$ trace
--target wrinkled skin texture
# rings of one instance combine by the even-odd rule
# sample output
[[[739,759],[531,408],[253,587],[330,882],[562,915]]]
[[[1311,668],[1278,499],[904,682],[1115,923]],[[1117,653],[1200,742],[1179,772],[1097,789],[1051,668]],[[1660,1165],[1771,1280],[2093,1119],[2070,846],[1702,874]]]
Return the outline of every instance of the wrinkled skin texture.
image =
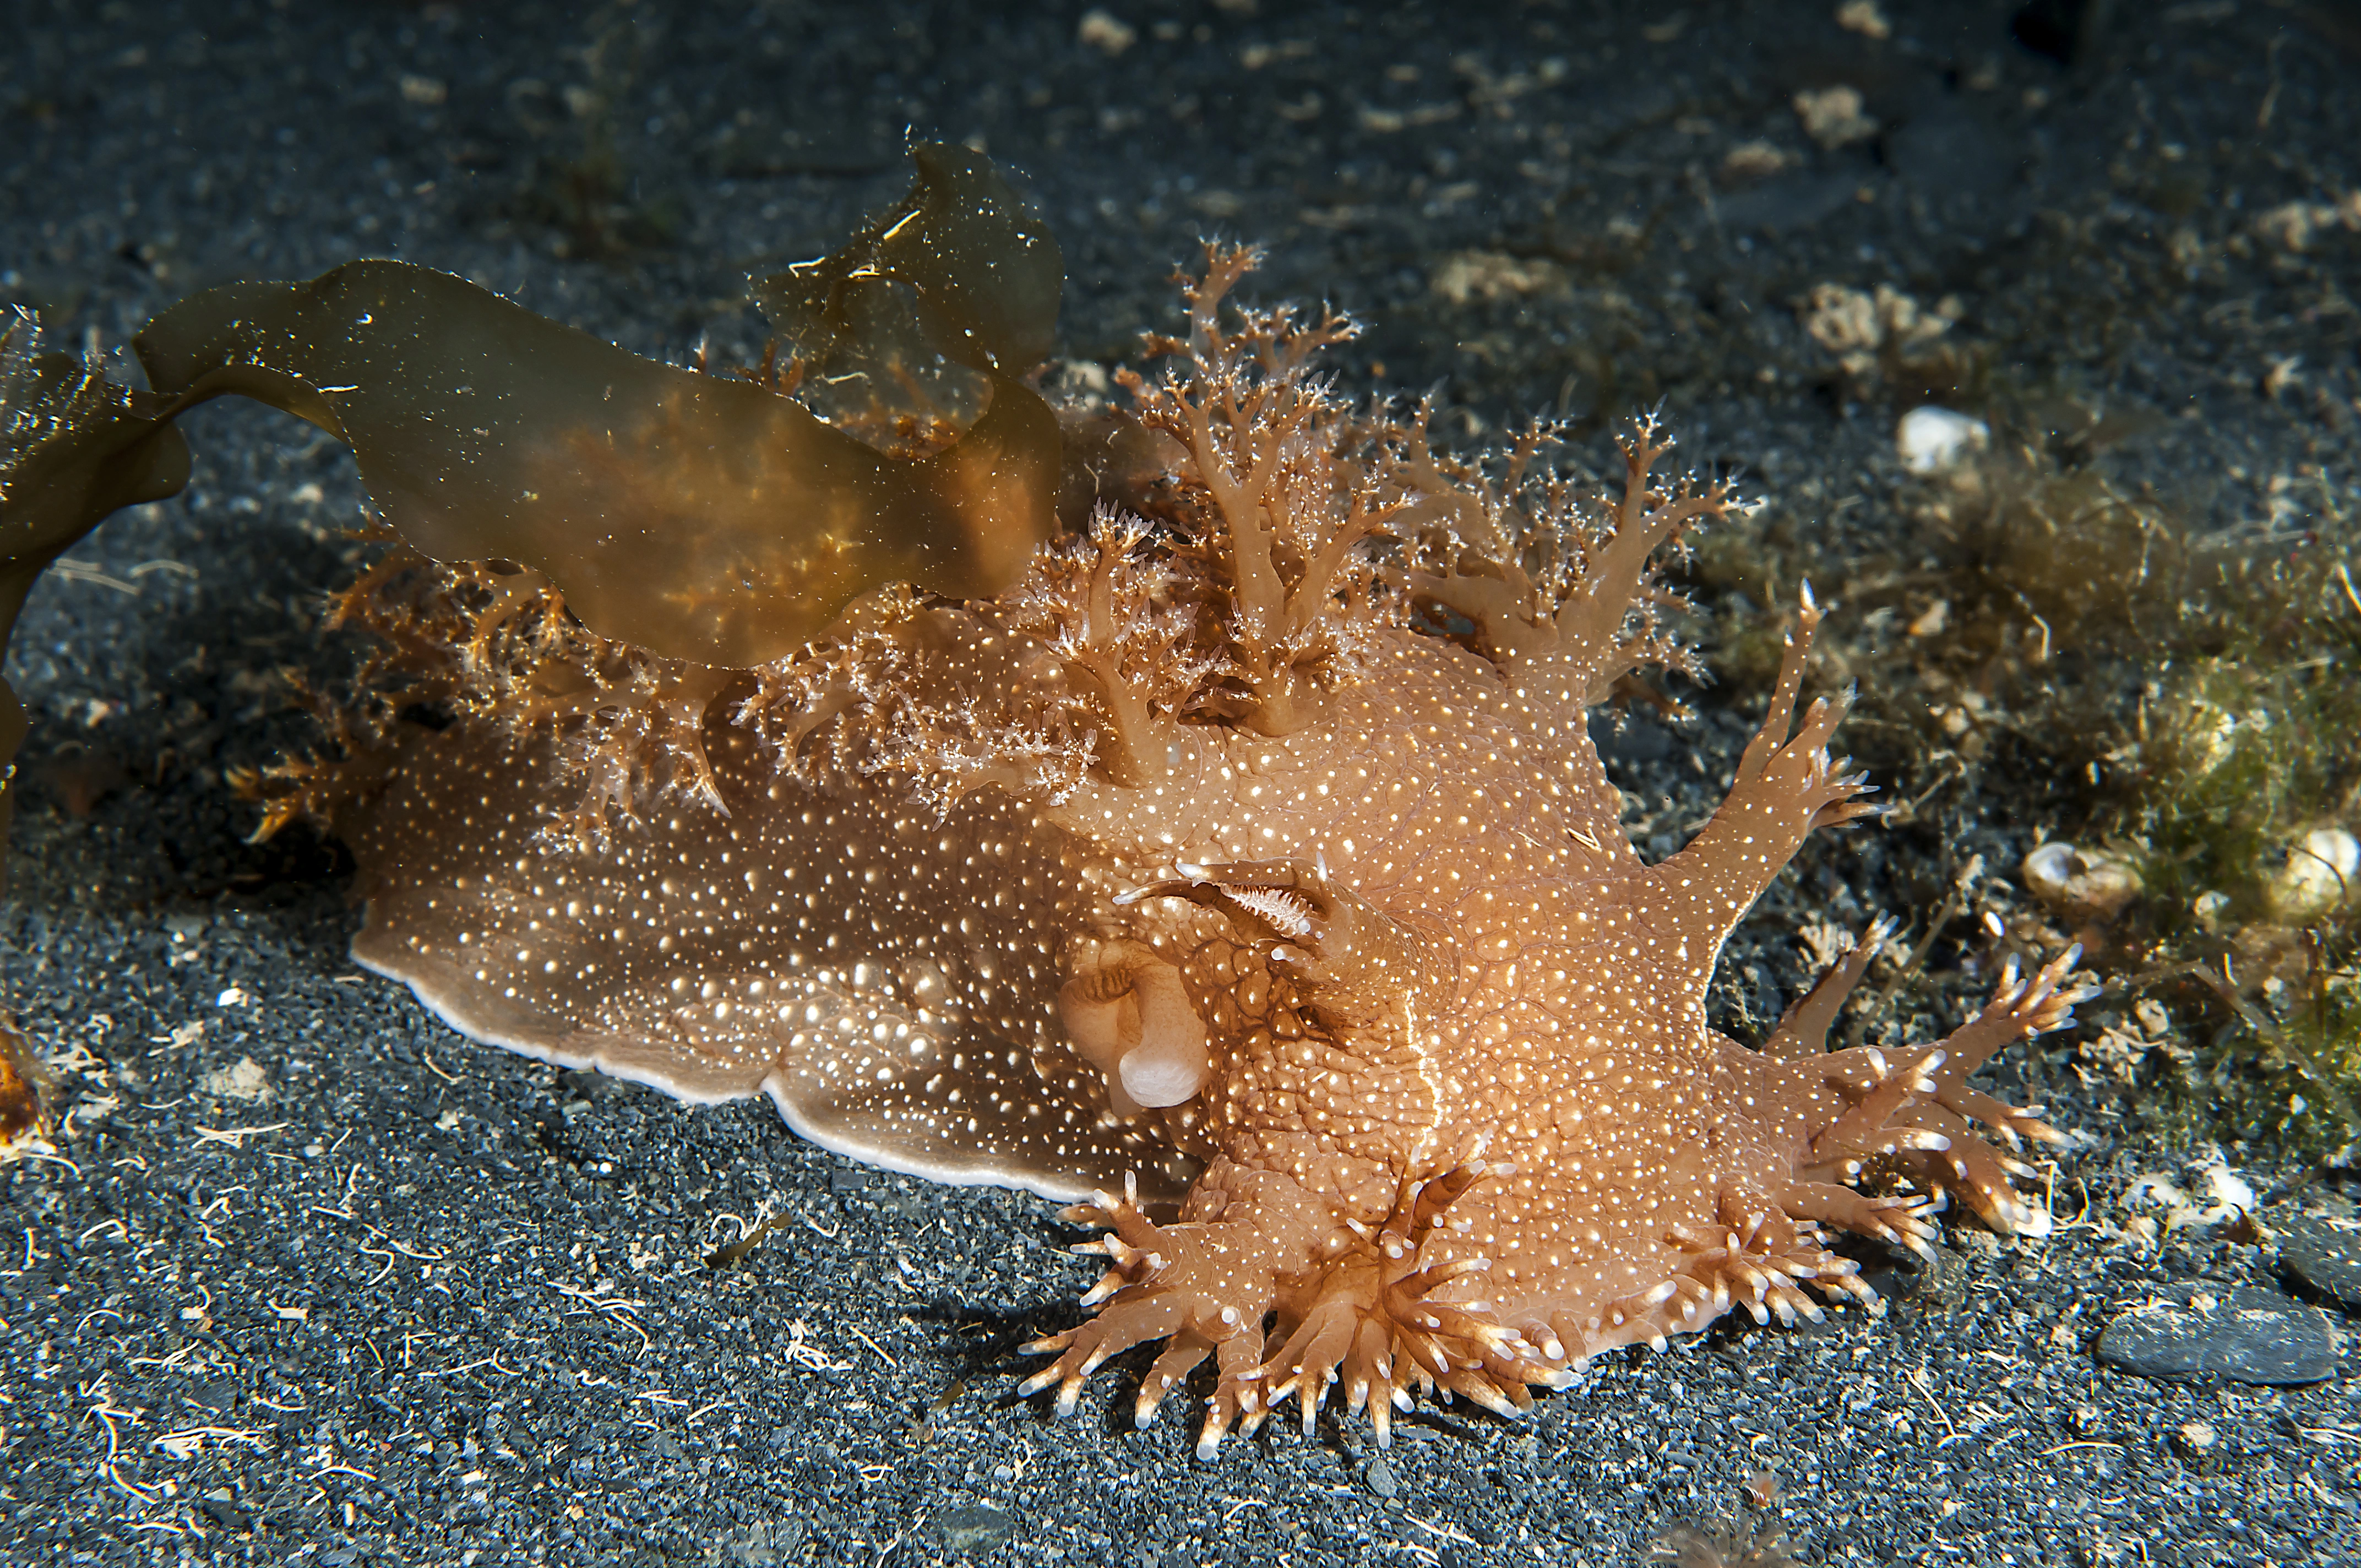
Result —
[[[1825,1243],[1832,1227],[1923,1250],[1934,1201],[1952,1193],[2001,1230],[2040,1228],[1972,1119],[2011,1146],[2049,1129],[1965,1083],[1994,1049],[2068,1019],[2067,959],[2019,981],[1947,1041],[1895,1051],[1824,1049],[1826,1029],[1882,932],[1834,970],[1759,1051],[1709,1031],[1704,1004],[1721,943],[1810,831],[1861,815],[1866,784],[1828,756],[1843,702],[1798,703],[1816,615],[1806,597],[1765,721],[1715,818],[1679,854],[1652,867],[1634,853],[1586,728],[1587,708],[1639,663],[1681,657],[1653,619],[1650,557],[1733,504],[1722,486],[1657,477],[1665,443],[1637,433],[1619,499],[1577,502],[1509,470],[1440,463],[1414,429],[1343,410],[1302,367],[1345,324],[1270,312],[1226,319],[1222,296],[1250,257],[1215,250],[1164,380],[1132,382],[1138,418],[1177,453],[1156,520],[1100,519],[994,601],[880,600],[805,653],[716,685],[578,641],[553,592],[383,582],[347,608],[408,647],[399,696],[438,702],[459,720],[436,732],[387,718],[353,743],[376,760],[366,788],[342,773],[313,805],[354,844],[369,909],[355,951],[473,1036],[708,1099],[767,1091],[800,1132],[852,1157],[946,1180],[1005,1182],[1081,1201],[1069,1214],[1104,1230],[1093,1318],[1038,1345],[1064,1409],[1110,1355],[1163,1341],[1137,1396],[1139,1420],[1207,1357],[1215,1363],[1201,1451],[1294,1396],[1308,1427],[1330,1383],[1378,1429],[1421,1387],[1505,1409],[1601,1350],[1698,1329],[1734,1306],[1788,1319],[1867,1289]],[[1911,1191],[1872,1198],[1851,1185],[1871,1168],[1909,1179]],[[1359,544],[1379,534],[1400,544],[1384,565]],[[613,808],[582,814],[586,777]]]

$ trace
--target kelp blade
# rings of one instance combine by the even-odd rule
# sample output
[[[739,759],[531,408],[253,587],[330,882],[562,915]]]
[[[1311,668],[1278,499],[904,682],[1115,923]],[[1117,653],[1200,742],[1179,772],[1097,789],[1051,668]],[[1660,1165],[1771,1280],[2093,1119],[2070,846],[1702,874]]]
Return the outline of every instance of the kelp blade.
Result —
[[[115,509],[176,494],[185,484],[192,466],[185,443],[169,424],[148,418],[142,406],[153,400],[110,380],[97,356],[42,350],[38,321],[19,309],[0,323],[0,649],[4,649],[34,582],[43,569]],[[12,762],[28,730],[28,718],[10,685],[0,677],[0,845],[5,845],[19,787]],[[5,889],[5,861],[0,861],[0,891]]]
[[[229,284],[163,312],[135,340],[156,392],[181,404],[235,391],[308,419],[351,445],[373,505],[404,539],[439,560],[506,558],[545,571],[592,630],[675,658],[741,667],[785,656],[824,629],[851,597],[902,579],[954,597],[984,597],[1013,581],[1052,525],[1060,446],[1054,416],[1030,390],[996,374],[990,406],[957,444],[923,462],[889,459],[760,384],[653,362],[545,318],[462,279],[399,261],[350,262],[304,284]]]
[[[126,389],[92,358],[42,352],[29,315],[0,325],[0,648],[39,571],[115,509],[177,494],[190,476],[189,451],[171,422],[192,406],[224,393],[247,395],[308,420],[351,444],[374,505],[410,543],[441,560],[506,558],[545,572],[592,630],[691,663],[743,667],[790,654],[865,590],[900,580],[953,597],[985,597],[1011,584],[1055,525],[1061,437],[1048,406],[1015,377],[1049,351],[1063,278],[1055,239],[982,155],[950,144],[919,144],[912,190],[836,253],[757,284],[836,427],[771,387],[646,361],[454,277],[394,260],[356,261],[305,283],[239,283],[207,291],[163,312],[136,340],[153,390]],[[0,680],[0,839],[16,794],[7,769],[27,728],[24,711]]]
[[[801,378],[796,394],[829,423],[892,455],[924,455],[961,436],[990,409],[997,382],[1027,370],[1051,352],[1062,287],[1062,255],[1046,223],[1010,188],[987,157],[955,143],[913,145],[914,182],[899,202],[874,214],[836,252],[754,280],[752,290],[764,314],[790,344]]]

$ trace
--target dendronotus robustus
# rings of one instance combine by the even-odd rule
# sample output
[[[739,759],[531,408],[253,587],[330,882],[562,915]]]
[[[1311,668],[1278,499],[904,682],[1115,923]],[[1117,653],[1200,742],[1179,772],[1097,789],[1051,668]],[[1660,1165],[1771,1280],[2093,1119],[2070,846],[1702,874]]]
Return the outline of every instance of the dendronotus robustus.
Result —
[[[1209,1354],[1216,1364],[1200,1453],[1294,1396],[1308,1426],[1332,1384],[1378,1431],[1422,1387],[1505,1409],[1606,1349],[1698,1330],[1726,1311],[1817,1316],[1811,1295],[1869,1297],[1829,1228],[1924,1250],[1949,1193],[2004,1233],[2041,1228],[1977,1121],[2011,1146],[2051,1130],[1966,1082],[1997,1048],[2069,1020],[2070,953],[2027,980],[2010,969],[1983,1013],[1937,1045],[1827,1050],[1828,1025],[1872,956],[1873,931],[1752,1049],[1707,1026],[1707,992],[1723,941],[1812,829],[1866,814],[1866,782],[1827,753],[1845,699],[1797,706],[1817,614],[1806,592],[1766,715],[1723,805],[1684,850],[1653,866],[1636,855],[1586,727],[1587,710],[1642,664],[1686,665],[1651,559],[1738,504],[1725,482],[1663,473],[1668,444],[1647,421],[1626,438],[1620,496],[1594,497],[1543,469],[1532,443],[1477,461],[1438,455],[1417,418],[1346,404],[1313,372],[1317,351],[1353,330],[1335,313],[1240,309],[1226,298],[1254,253],[1213,246],[1180,339],[1151,339],[1160,373],[1123,378],[1148,475],[990,601],[874,593],[797,655],[750,672],[686,666],[591,636],[534,573],[391,556],[344,602],[388,640],[361,747],[392,757],[384,784],[334,813],[358,860],[368,914],[355,951],[471,1036],[710,1102],[767,1091],[797,1132],[848,1157],[944,1181],[1003,1183],[1075,1201],[1069,1217],[1105,1230],[1092,1319],[1039,1343],[1061,1411],[1108,1357],[1163,1340],[1137,1399],[1140,1421]],[[1855,1190],[1865,1170],[1907,1179],[1893,1196]],[[437,729],[395,718],[423,701],[452,720]]]

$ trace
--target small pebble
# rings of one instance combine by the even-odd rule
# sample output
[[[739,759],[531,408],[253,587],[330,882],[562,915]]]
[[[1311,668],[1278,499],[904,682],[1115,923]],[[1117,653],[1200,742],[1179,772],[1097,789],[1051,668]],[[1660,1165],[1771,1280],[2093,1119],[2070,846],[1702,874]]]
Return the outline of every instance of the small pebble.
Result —
[[[2145,1376],[2180,1379],[2217,1376],[2246,1384],[2280,1386],[2321,1382],[2335,1375],[2338,1356],[2333,1327],[2324,1313],[2268,1289],[2243,1288],[2218,1291],[2195,1290],[2131,1306],[2110,1322],[2099,1339],[2098,1354],[2108,1365]]]
[[[732,1563],[743,1568],[773,1568],[786,1562],[802,1543],[806,1530],[798,1520],[788,1519],[775,1522],[763,1521],[727,1533],[717,1539],[706,1553],[708,1562]]]
[[[558,1083],[576,1100],[596,1102],[620,1092],[628,1087],[626,1080],[605,1074],[581,1069],[567,1069],[558,1074]]]
[[[1382,1499],[1392,1500],[1400,1495],[1400,1485],[1395,1472],[1387,1458],[1379,1457],[1371,1461],[1366,1471],[1366,1478],[1370,1490]]]
[[[934,1531],[942,1550],[953,1555],[981,1553],[1005,1542],[1014,1536],[1016,1523],[1010,1515],[984,1505],[972,1505],[951,1508],[935,1517]]]
[[[2349,1309],[2361,1311],[2361,1220],[2309,1214],[2273,1223],[2279,1234],[2279,1258],[2283,1266],[2303,1283],[2329,1296]]]
[[[1896,445],[1905,468],[1914,473],[1933,474],[1957,466],[1970,455],[1989,445],[1990,429],[1984,422],[1934,405],[1924,405],[1906,412],[1897,427]]]
[[[236,1408],[241,1398],[242,1391],[236,1383],[225,1378],[204,1378],[193,1382],[188,1389],[192,1401],[216,1412],[227,1412]]]

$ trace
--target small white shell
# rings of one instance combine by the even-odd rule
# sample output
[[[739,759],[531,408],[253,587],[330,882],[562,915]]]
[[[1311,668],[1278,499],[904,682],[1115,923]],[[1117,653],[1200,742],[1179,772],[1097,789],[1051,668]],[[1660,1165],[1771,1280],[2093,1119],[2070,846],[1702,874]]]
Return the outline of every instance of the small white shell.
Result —
[[[1986,422],[1937,405],[1922,405],[1904,414],[1897,430],[1897,447],[1905,467],[1913,473],[1933,474],[1956,466],[1970,452],[1982,450],[1990,442],[1990,430]]]
[[[2287,861],[2269,883],[2267,896],[2273,914],[2280,919],[2295,924],[2331,914],[2340,908],[2361,903],[2361,839],[2344,828],[2320,828],[2310,831],[2290,848]]]
[[[2128,860],[2103,850],[2083,850],[2064,841],[2052,841],[2037,847],[2023,861],[2019,872],[2029,893],[2053,911],[2071,920],[2103,922],[2113,918],[2145,890],[2139,872]]]

